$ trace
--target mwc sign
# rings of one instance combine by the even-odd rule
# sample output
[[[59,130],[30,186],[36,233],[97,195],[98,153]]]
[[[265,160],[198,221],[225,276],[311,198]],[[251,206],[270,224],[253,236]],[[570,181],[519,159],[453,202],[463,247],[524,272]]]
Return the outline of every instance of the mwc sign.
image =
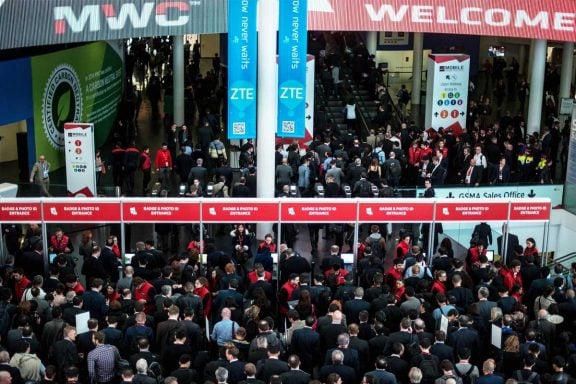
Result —
[[[145,2],[139,8],[133,3],[124,3],[119,8],[112,4],[86,5],[77,14],[71,6],[54,7],[54,32],[59,35],[67,32],[67,26],[72,33],[79,33],[88,30],[92,32],[101,31],[104,22],[110,30],[121,30],[127,27],[138,29],[147,28],[153,20],[159,27],[173,27],[186,25],[190,19],[189,14],[193,6],[201,5],[201,1],[165,1],[160,3],[152,2]]]

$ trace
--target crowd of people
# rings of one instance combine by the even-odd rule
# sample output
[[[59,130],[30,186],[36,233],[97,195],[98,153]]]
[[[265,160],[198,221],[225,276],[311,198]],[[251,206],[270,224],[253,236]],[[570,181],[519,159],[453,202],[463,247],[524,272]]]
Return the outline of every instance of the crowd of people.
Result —
[[[472,234],[471,245],[464,256],[456,254],[448,242],[442,241],[434,258],[428,261],[412,234],[401,230],[399,243],[388,243],[379,225],[370,225],[356,252],[356,270],[344,262],[339,245],[332,245],[327,253],[310,258],[285,244],[276,245],[272,233],[258,244],[245,225],[238,225],[229,233],[229,247],[192,238],[187,251],[179,254],[155,248],[153,241],[137,242],[135,255],[119,270],[121,254],[116,236],[110,235],[102,245],[86,230],[76,248],[60,228],[49,238],[49,252],[55,255],[46,274],[42,266],[42,233],[35,225],[24,233],[5,226],[10,254],[1,269],[0,306],[0,383],[79,383],[137,383],[294,384],[421,383],[426,384],[503,383],[562,384],[573,383],[576,370],[575,300],[576,262],[566,275],[562,266],[540,267],[540,255],[533,238],[522,247],[511,233],[506,238],[513,251],[506,260],[488,260],[484,243],[493,239],[480,223]],[[279,253],[276,271],[271,253]],[[75,262],[82,258],[80,273]]]

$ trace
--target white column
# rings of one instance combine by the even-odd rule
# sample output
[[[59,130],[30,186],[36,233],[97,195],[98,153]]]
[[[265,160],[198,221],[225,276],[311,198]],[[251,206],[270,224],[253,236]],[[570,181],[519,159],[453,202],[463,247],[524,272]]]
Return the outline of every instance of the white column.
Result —
[[[378,32],[374,31],[368,31],[367,33],[366,46],[367,49],[370,54],[376,55],[378,43]]]
[[[257,111],[257,143],[256,147],[257,161],[257,197],[262,198],[274,198],[275,181],[275,135],[277,123],[278,108],[277,97],[277,79],[276,50],[277,44],[276,39],[278,27],[278,0],[259,0],[258,5],[258,66]],[[257,230],[257,237],[262,240],[265,234],[271,232],[272,224],[259,224]]]
[[[414,107],[420,105],[421,84],[423,60],[423,33],[414,33],[413,46],[413,58],[412,81],[412,93],[411,100],[412,110],[417,109]]]
[[[174,124],[183,125],[185,121],[184,118],[184,76],[185,65],[184,60],[184,39],[182,35],[173,36],[173,106]]]
[[[562,98],[570,98],[570,92],[573,69],[574,47],[574,42],[564,42],[563,47],[562,62],[559,95],[558,106],[560,106]]]
[[[532,64],[530,80],[530,90],[528,107],[527,128],[528,135],[536,132],[540,132],[542,116],[543,98],[543,91],[545,72],[545,68],[547,49],[547,40],[538,39],[534,41],[534,48],[531,53],[532,60]]]

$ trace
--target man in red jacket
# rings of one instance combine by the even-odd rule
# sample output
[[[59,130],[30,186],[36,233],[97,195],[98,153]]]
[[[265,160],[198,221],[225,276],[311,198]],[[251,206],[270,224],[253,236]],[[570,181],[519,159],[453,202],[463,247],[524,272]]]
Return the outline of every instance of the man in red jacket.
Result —
[[[154,286],[150,283],[140,277],[136,277],[133,279],[134,293],[134,300],[137,302],[142,302],[145,306],[145,313],[150,314],[154,313],[155,309],[154,300],[156,293]]]
[[[156,170],[158,174],[158,177],[163,189],[169,190],[170,174],[173,166],[171,153],[168,149],[167,143],[163,142],[161,148],[157,151],[155,160]]]
[[[294,290],[299,286],[299,274],[293,273],[289,275],[289,279],[280,289],[278,293],[279,303],[279,311],[281,315],[286,315],[289,309],[289,301],[291,301]]]

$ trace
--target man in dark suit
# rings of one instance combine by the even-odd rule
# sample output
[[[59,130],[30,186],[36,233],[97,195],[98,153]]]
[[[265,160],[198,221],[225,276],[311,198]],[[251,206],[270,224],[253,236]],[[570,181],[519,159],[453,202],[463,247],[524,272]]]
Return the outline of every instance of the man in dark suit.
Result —
[[[89,331],[78,335],[76,343],[78,348],[78,352],[86,356],[90,352],[97,347],[96,346],[93,341],[93,336],[98,330],[98,320],[93,318],[88,320],[87,324]]]
[[[348,326],[348,332],[350,336],[349,338],[350,340],[348,345],[350,349],[355,349],[358,353],[360,365],[360,372],[365,372],[367,366],[370,359],[370,347],[368,341],[358,338],[359,328],[358,324],[353,323]]]
[[[311,329],[316,320],[310,315],[305,321],[305,327],[294,331],[292,337],[290,347],[291,352],[299,356],[301,359],[304,370],[308,372],[312,372],[313,368],[319,364],[321,355],[320,346],[320,335],[315,331]]]
[[[357,375],[360,373],[360,364],[358,352],[355,349],[349,348],[350,337],[347,333],[343,333],[338,336],[338,347],[329,349],[327,352],[326,351],[324,364],[326,365],[330,364],[332,356],[332,352],[336,350],[340,350],[344,355],[343,364],[350,367],[354,369]]]
[[[363,300],[364,294],[364,289],[361,287],[357,287],[354,292],[355,296],[353,300],[345,301],[343,311],[349,324],[354,323],[359,324],[359,313],[363,310],[369,310],[371,305],[367,301]]]
[[[325,365],[320,369],[319,374],[320,379],[324,384],[329,374],[333,373],[337,373],[341,378],[343,384],[356,384],[356,374],[353,368],[350,367],[343,364],[344,359],[344,355],[342,351],[338,350],[333,350],[331,358],[332,364]]]
[[[465,186],[472,187],[479,186],[482,179],[482,172],[483,168],[480,166],[476,166],[476,161],[473,157],[470,161],[469,165],[464,167],[461,172],[462,176],[462,182]]]
[[[256,366],[252,363],[246,363],[245,366],[244,370],[246,377],[247,378],[239,383],[240,384],[265,384],[263,381],[256,378]]]
[[[450,333],[448,343],[457,352],[463,348],[469,348],[472,352],[472,358],[476,361],[480,360],[481,345],[478,333],[475,329],[469,327],[471,320],[467,315],[461,315],[458,320],[459,327],[455,332]]]
[[[443,185],[447,174],[447,172],[446,168],[441,165],[440,159],[436,156],[434,156],[433,158],[432,156],[432,161],[433,167],[429,177],[431,179],[432,185],[436,186],[441,185]]]
[[[286,256],[286,260],[280,265],[280,274],[281,278],[280,285],[283,285],[288,279],[290,275],[294,273],[299,275],[307,272],[311,272],[311,268],[309,263],[306,258],[302,257],[296,253],[293,249],[289,248],[285,251]]]
[[[342,321],[342,312],[336,309],[332,314],[332,320],[330,324],[321,327],[319,330],[321,346],[323,350],[327,350],[331,348],[337,347],[338,343],[337,343],[339,335],[346,332],[346,327]]]
[[[56,362],[59,377],[61,378],[60,382],[64,382],[64,373],[66,368],[70,366],[78,366],[80,362],[80,358],[78,354],[78,350],[75,343],[77,334],[74,326],[66,326],[63,331],[63,339],[56,342],[51,350],[51,354]]]
[[[290,368],[286,362],[279,359],[279,356],[281,352],[281,347],[280,343],[273,343],[268,346],[268,358],[260,360],[257,365],[257,377],[262,380],[266,383],[270,383],[270,377],[274,375],[280,375],[285,372],[289,371]]]
[[[99,278],[94,278],[91,283],[91,289],[84,292],[83,296],[83,309],[90,311],[90,317],[97,319],[103,319],[108,310],[108,306],[106,304],[106,299],[101,293],[103,285],[103,280]]]
[[[290,367],[290,370],[281,374],[282,384],[308,384],[311,379],[311,375],[307,373],[300,369],[300,358],[296,355],[291,355],[288,359],[288,363]]]
[[[396,376],[392,373],[387,371],[388,366],[388,362],[386,358],[381,354],[376,360],[375,366],[375,370],[366,373],[366,375],[371,375],[374,379],[374,384],[396,384],[397,382]]]
[[[408,378],[409,366],[408,362],[403,359],[402,357],[404,353],[405,349],[404,345],[396,342],[392,345],[391,350],[392,354],[387,357],[388,365],[388,371],[396,376],[399,382],[403,384],[408,384],[409,382]]]
[[[81,273],[85,275],[87,284],[88,283],[89,285],[93,278],[99,278],[105,280],[109,278],[109,276],[105,269],[102,261],[100,258],[101,254],[101,250],[99,246],[94,246],[93,248],[92,255],[84,259]]]
[[[75,296],[72,301],[72,306],[64,309],[62,317],[65,322],[73,326],[76,326],[76,315],[87,311],[82,308],[83,304],[83,298],[80,296]]]
[[[441,330],[437,330],[434,335],[435,339],[435,343],[431,347],[430,352],[438,357],[440,361],[447,359],[448,360],[454,363],[454,350],[450,345],[445,344],[446,336],[445,332]]]
[[[237,291],[239,282],[235,279],[230,279],[227,289],[221,289],[216,297],[214,301],[214,308],[218,311],[223,308],[226,298],[230,297],[234,299],[239,308],[243,308],[243,301],[244,299],[242,294]]]
[[[106,244],[101,250],[99,259],[101,260],[103,267],[110,279],[115,282],[119,280],[119,270],[118,272],[119,261],[118,256],[114,253],[113,248],[115,244],[118,241],[116,236],[110,235],[106,240]]]
[[[228,371],[228,384],[236,384],[241,381],[246,379],[246,375],[244,371],[245,363],[239,360],[239,351],[237,347],[226,348],[225,354],[228,364],[226,368]]]

